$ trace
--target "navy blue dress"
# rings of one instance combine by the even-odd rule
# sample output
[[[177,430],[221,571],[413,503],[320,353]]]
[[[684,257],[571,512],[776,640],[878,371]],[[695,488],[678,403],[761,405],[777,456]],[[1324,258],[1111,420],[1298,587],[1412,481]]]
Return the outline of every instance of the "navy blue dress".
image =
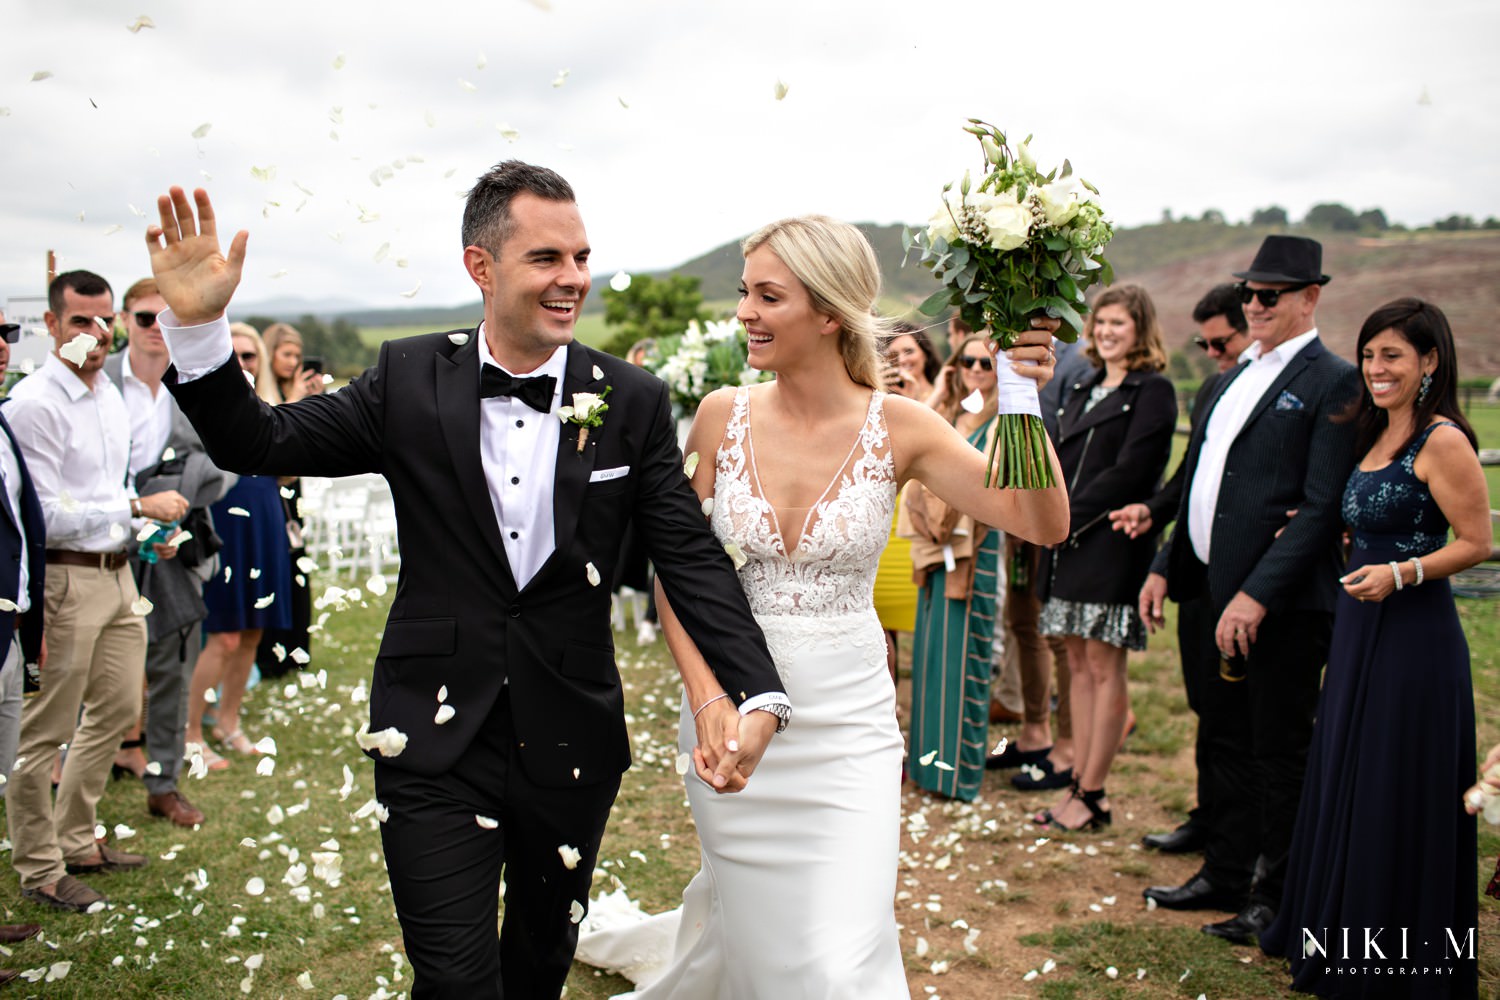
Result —
[[[204,598],[209,613],[202,627],[204,632],[231,632],[249,629],[288,629],[291,624],[291,566],[285,514],[275,476],[242,476],[226,495],[211,507],[215,530],[223,541],[220,571],[205,585]],[[274,594],[267,606],[256,609],[255,604]]]
[[[1477,990],[1477,831],[1475,818],[1464,813],[1462,796],[1475,777],[1475,723],[1469,653],[1447,579],[1409,586],[1379,602],[1361,602],[1340,592],[1329,657],[1288,865],[1282,909],[1260,941],[1266,953],[1290,958],[1294,989],[1327,997],[1474,997]],[[1341,506],[1354,539],[1348,571],[1389,572],[1385,564],[1431,553],[1445,544],[1449,525],[1412,466],[1431,428],[1386,467],[1370,472],[1354,469]],[[1367,950],[1366,927],[1375,938]]]

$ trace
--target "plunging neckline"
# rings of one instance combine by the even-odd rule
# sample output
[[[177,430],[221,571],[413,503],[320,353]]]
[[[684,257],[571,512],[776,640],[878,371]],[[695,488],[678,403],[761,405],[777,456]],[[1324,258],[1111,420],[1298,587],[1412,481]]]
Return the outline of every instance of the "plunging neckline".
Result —
[[[745,402],[745,431],[747,450],[754,495],[768,509],[775,543],[781,554],[790,561],[796,552],[800,552],[812,533],[809,528],[821,523],[820,507],[841,479],[861,445],[874,414],[878,393],[872,391],[864,420],[856,431],[851,446],[829,482],[814,502],[806,510],[795,548],[788,549],[776,505],[770,501],[765,493],[759,476],[754,443],[750,395],[747,391]],[[818,522],[813,520],[814,513],[819,513]]]

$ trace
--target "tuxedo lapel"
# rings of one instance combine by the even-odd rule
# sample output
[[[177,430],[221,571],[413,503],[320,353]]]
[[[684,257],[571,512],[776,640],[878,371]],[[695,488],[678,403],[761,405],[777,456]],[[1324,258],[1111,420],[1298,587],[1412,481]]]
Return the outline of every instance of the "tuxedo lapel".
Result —
[[[21,452],[10,427],[4,416],[0,413],[0,428],[4,433],[4,440],[0,442],[0,447],[7,447],[11,449],[22,478],[22,488],[23,500],[25,491],[29,486],[27,468],[21,456]],[[0,507],[6,518],[19,533],[20,527],[18,520],[21,515],[19,511],[13,511],[8,498],[0,498]]]
[[[480,450],[479,373],[477,338],[480,334],[475,329],[467,342],[449,355],[439,352],[434,358],[436,403],[440,425],[453,463],[461,496],[472,514],[484,542],[503,569],[505,578],[514,590],[514,577],[506,555],[484,473]]]
[[[566,550],[576,531],[586,489],[595,464],[597,441],[602,428],[591,428],[581,452],[578,446],[580,426],[563,422],[559,439],[555,471],[553,501],[554,551],[538,572],[537,577],[543,576],[560,553]],[[594,368],[587,349],[575,341],[569,345],[562,391],[562,406],[571,405],[574,392],[603,392],[604,380],[594,378]],[[603,419],[607,422],[610,415],[606,413]]]

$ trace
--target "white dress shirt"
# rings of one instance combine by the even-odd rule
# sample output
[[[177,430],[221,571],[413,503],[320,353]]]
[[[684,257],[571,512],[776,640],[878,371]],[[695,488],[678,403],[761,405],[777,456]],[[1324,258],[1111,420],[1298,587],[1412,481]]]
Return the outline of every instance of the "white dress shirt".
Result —
[[[22,478],[19,458],[9,438],[0,430],[0,485],[3,485],[4,495],[20,537],[19,581],[16,601],[18,613],[25,613],[30,609],[29,586],[29,562],[26,531],[21,512]]]
[[[126,486],[130,453],[129,415],[119,390],[102,371],[97,373],[92,389],[54,354],[49,354],[37,372],[21,380],[11,391],[6,414],[24,456],[44,513],[48,547],[85,552],[122,552],[131,533],[130,499],[136,494]]]
[[[130,452],[129,469],[132,483],[141,470],[156,465],[160,459],[171,433],[173,413],[169,391],[158,383],[154,396],[150,386],[136,377],[131,367],[128,345],[121,355],[121,390],[130,418]]]
[[[1318,336],[1315,328],[1284,342],[1274,349],[1263,352],[1259,342],[1251,343],[1239,362],[1246,367],[1220,396],[1209,419],[1190,490],[1188,512],[1189,537],[1198,559],[1206,565],[1209,560],[1212,527],[1225,466],[1230,448],[1258,403],[1289,362]]]

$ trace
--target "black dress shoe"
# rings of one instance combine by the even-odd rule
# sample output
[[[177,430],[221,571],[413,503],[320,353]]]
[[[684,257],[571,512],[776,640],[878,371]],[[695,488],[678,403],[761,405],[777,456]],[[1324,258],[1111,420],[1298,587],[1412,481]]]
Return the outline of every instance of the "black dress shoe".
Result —
[[[1201,874],[1196,874],[1181,886],[1152,886],[1143,891],[1144,897],[1165,908],[1177,910],[1200,910],[1205,909],[1237,912],[1244,904],[1244,892],[1237,893],[1222,889]]]
[[[1141,842],[1144,847],[1163,853],[1176,854],[1201,852],[1207,844],[1207,834],[1205,830],[1189,821],[1168,832],[1147,834],[1143,837]]]
[[[1250,903],[1231,919],[1206,925],[1202,929],[1203,933],[1222,938],[1238,945],[1257,945],[1260,936],[1274,921],[1276,914],[1270,906],[1260,903]]]
[[[1052,749],[1051,745],[1033,750],[1022,750],[1015,741],[1007,743],[1003,751],[989,754],[986,759],[985,768],[989,770],[1000,770],[1017,768],[1028,765],[1036,765],[1045,760]]]
[[[1069,787],[1074,782],[1074,772],[1072,768],[1057,769],[1050,758],[1044,756],[1040,761],[1025,766],[1017,773],[1011,776],[1011,783],[1017,790],[1028,791],[1055,790]]]

